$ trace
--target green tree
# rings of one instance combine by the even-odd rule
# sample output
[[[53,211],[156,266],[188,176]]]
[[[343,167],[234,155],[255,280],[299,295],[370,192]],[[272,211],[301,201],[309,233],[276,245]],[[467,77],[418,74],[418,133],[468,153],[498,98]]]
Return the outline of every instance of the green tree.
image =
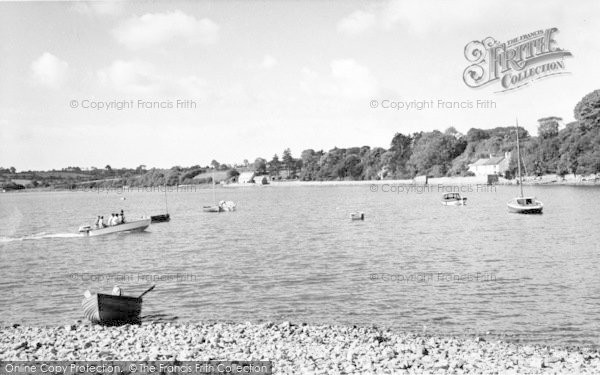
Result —
[[[580,102],[578,102],[574,109],[574,115],[575,119],[579,121],[582,127],[587,130],[596,127],[600,126],[600,90],[596,90],[588,94],[583,97]]]
[[[288,177],[291,173],[291,171],[295,169],[295,164],[294,159],[289,148],[286,148],[283,153],[282,156],[283,165],[288,172]]]
[[[275,154],[272,159],[268,164],[267,169],[268,167],[268,171],[271,176],[277,176],[279,172],[281,167],[281,163],[277,154]]]
[[[265,174],[267,171],[267,163],[265,159],[258,157],[260,158],[256,158],[254,164],[254,170],[258,175],[263,174]]]
[[[550,116],[552,117],[548,117],[542,118],[538,120],[539,125],[538,126],[538,133],[539,137],[546,139],[548,138],[552,138],[557,136],[559,132],[559,123],[562,122],[562,118],[558,117]]]

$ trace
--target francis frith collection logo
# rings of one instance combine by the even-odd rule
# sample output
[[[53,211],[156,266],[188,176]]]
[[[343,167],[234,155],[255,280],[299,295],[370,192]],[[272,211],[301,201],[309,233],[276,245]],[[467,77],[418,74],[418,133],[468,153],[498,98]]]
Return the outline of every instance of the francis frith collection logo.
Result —
[[[558,28],[551,28],[544,30],[538,30],[509,40],[501,43],[490,36],[480,41],[476,40],[467,44],[464,51],[465,58],[471,63],[465,70],[463,74],[463,79],[466,85],[473,88],[477,88],[497,82],[502,88],[497,92],[512,90],[526,85],[539,79],[568,73],[565,66],[564,58],[572,56],[569,51],[559,48],[555,38]]]

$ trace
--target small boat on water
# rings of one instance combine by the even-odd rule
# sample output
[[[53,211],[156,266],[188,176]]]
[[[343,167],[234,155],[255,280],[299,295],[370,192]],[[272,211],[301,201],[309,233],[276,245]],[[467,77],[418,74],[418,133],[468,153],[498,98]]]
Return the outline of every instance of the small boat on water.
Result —
[[[124,223],[111,226],[95,227],[97,226],[86,225],[79,227],[79,232],[87,236],[95,236],[108,234],[122,232],[140,232],[145,230],[151,223],[151,218],[143,218],[138,220],[128,221]]]
[[[508,208],[509,212],[513,213],[530,214],[541,214],[543,210],[543,202],[539,201],[534,197],[519,197],[513,199],[507,203]]]
[[[235,211],[237,205],[232,201],[226,201],[222,200],[217,204],[207,206],[203,206],[202,211],[210,213],[217,213],[229,211]],[[213,168],[212,182],[212,186],[213,202],[216,202],[215,187],[215,176]]]
[[[166,214],[155,215],[151,216],[151,223],[155,223],[166,222],[170,221],[170,216],[167,212]]]
[[[203,206],[203,211],[206,212],[232,212],[236,210],[236,204],[232,201],[220,201],[219,204],[212,206]]]
[[[519,179],[518,181],[520,188],[520,196],[511,200],[512,201],[507,202],[508,211],[511,213],[530,214],[542,214],[543,208],[543,204],[540,200],[539,202],[536,197],[525,197],[523,193],[523,183],[521,169],[521,157],[520,152],[519,131],[518,120],[516,123],[517,156],[518,174]]]
[[[447,205],[445,206],[451,205],[455,206],[466,205],[467,198],[460,195],[460,193],[452,192],[454,193],[447,193],[443,194],[442,201],[441,200],[442,205]]]
[[[350,214],[350,219],[354,221],[357,220],[364,220],[365,216],[363,212],[354,212]]]
[[[166,222],[170,221],[170,216],[168,212],[167,195],[167,186],[165,183],[164,187],[165,197],[165,214],[153,215],[151,217],[151,223],[157,223]]]
[[[84,316],[94,324],[109,325],[139,324],[142,305],[142,297],[147,293],[153,290],[155,286],[154,285],[138,297],[124,296],[119,295],[120,291],[116,286],[112,294],[92,294],[88,291],[85,292],[82,304]],[[115,296],[115,290],[118,291]]]
[[[216,205],[214,206],[203,206],[203,210],[204,212],[215,213],[223,212],[224,211],[220,206]]]

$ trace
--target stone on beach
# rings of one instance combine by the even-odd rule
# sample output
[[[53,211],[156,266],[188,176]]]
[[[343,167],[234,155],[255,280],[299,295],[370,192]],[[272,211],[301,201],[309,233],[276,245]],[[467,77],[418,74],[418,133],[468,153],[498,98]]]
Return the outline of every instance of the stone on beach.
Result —
[[[272,360],[274,374],[315,374],[414,373],[576,373],[600,373],[600,353],[594,349],[570,349],[508,343],[486,339],[426,336],[368,327],[296,324],[286,321],[278,323],[270,322],[259,324],[247,323],[184,323],[180,324],[162,323],[108,327],[84,325],[71,325],[60,327],[25,327],[16,325],[2,328],[0,339],[0,360],[124,360],[129,359],[145,361],[220,360]]]

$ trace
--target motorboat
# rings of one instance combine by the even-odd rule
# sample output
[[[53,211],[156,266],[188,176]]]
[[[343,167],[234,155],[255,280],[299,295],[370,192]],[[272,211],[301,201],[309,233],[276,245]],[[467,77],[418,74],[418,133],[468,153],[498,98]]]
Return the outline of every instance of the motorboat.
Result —
[[[442,200],[441,203],[446,206],[451,205],[455,206],[466,205],[467,198],[460,195],[460,193],[452,192],[454,193],[447,193],[443,194]]]
[[[87,236],[95,236],[108,234],[122,232],[140,232],[145,230],[151,223],[151,218],[143,218],[138,220],[128,221],[124,223],[110,226],[104,226],[100,227],[88,225],[86,225],[79,227],[79,232]]]
[[[350,214],[350,219],[354,221],[357,220],[364,220],[365,216],[363,212],[354,212]]]

